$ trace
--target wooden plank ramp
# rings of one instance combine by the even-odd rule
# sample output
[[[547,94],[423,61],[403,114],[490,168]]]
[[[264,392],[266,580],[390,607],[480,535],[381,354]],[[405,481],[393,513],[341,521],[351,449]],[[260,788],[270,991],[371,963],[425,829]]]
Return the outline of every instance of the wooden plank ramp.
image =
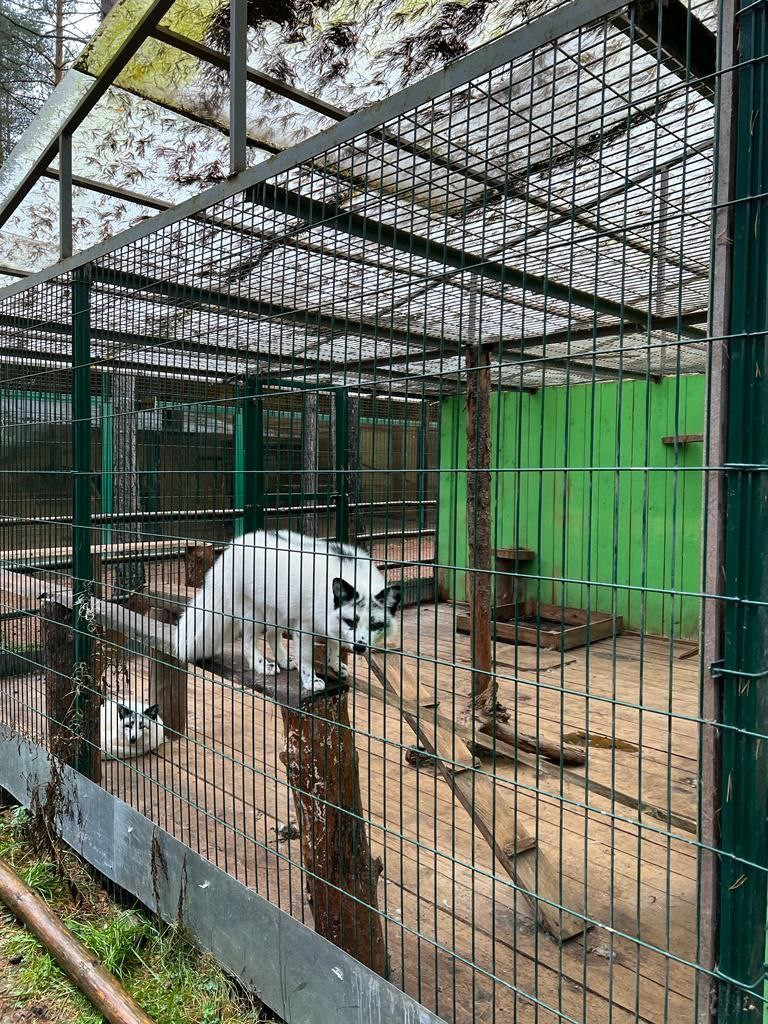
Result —
[[[532,903],[540,923],[552,936],[562,941],[580,934],[585,930],[585,920],[577,914],[583,902],[577,891],[566,894],[562,875],[522,823],[514,801],[508,793],[496,786],[492,777],[483,771],[466,771],[475,766],[466,762],[467,754],[457,759],[455,751],[467,748],[462,740],[444,726],[429,723],[428,719],[403,710],[403,716],[428,751],[435,755],[438,769],[461,804],[508,874]],[[369,660],[375,675],[393,697],[419,703],[420,693],[418,674],[419,661],[400,652],[372,653]],[[577,913],[568,913],[562,906],[574,907]]]

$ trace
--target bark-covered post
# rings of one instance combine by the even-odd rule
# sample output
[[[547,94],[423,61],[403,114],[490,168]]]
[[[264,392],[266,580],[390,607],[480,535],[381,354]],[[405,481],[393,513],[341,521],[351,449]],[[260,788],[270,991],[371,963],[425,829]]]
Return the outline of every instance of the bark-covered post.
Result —
[[[42,605],[40,614],[43,655],[45,667],[46,707],[48,722],[48,748],[51,754],[67,765],[75,766],[92,780],[99,781],[101,768],[100,747],[99,712],[100,701],[96,686],[88,676],[78,680],[75,670],[72,610],[58,602],[45,600]]]
[[[347,411],[347,452],[348,490],[350,506],[350,540],[354,542],[360,533],[363,520],[361,504],[362,500],[362,486],[360,456],[359,399],[355,397],[348,400]]]
[[[318,455],[318,434],[319,422],[318,409],[319,403],[317,390],[306,391],[303,398],[302,439],[302,503],[306,510],[303,520],[303,532],[310,537],[317,533]],[[311,495],[311,504],[307,505],[307,498]]]
[[[185,549],[184,562],[185,586],[198,588],[202,586],[207,572],[213,565],[216,559],[215,547],[211,544],[198,544],[189,546]]]
[[[186,734],[188,710],[188,675],[186,665],[176,660],[170,655],[158,649],[149,649],[149,705],[157,704],[166,732],[166,740],[172,741]]]
[[[378,905],[377,886],[383,867],[381,859],[371,854],[363,808],[359,775],[359,760],[350,723],[346,693],[317,695],[296,707],[280,703],[286,744],[280,760],[285,764],[300,824],[303,865],[306,872],[306,888],[317,932],[382,976],[388,976],[388,961],[383,924]]]
[[[136,373],[115,370],[112,376],[112,403],[114,450],[113,466],[114,494],[113,508],[116,515],[115,530],[120,543],[125,544],[141,540],[141,525],[137,518],[141,508],[138,462]],[[117,600],[128,600],[131,595],[143,591],[146,580],[145,565],[138,552],[133,552],[116,565],[114,576],[115,596]]]
[[[471,613],[472,698],[476,706],[482,705],[489,710],[496,704],[496,687],[493,672],[492,610],[492,582],[493,554],[491,544],[491,501],[490,363],[488,351],[480,345],[467,345],[466,350],[467,391],[467,507],[468,549],[468,600]]]

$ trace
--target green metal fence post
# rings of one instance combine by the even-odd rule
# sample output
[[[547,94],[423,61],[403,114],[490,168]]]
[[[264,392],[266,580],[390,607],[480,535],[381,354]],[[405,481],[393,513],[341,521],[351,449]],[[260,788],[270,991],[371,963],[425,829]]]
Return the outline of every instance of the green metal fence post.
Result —
[[[72,570],[73,607],[72,615],[75,694],[74,702],[75,726],[81,738],[74,761],[75,769],[90,776],[94,753],[87,741],[92,738],[92,717],[88,714],[94,694],[91,676],[91,641],[85,604],[91,596],[92,582],[91,541],[91,367],[90,338],[91,332],[90,267],[75,270],[72,285],[72,397],[73,489]]]
[[[347,542],[349,534],[349,525],[348,462],[349,458],[348,435],[348,427],[349,397],[345,388],[335,388],[334,393],[334,405],[336,426],[335,433],[335,465],[336,539],[342,542]]]
[[[730,363],[728,398],[725,570],[727,598],[724,617],[722,740],[722,843],[720,903],[719,970],[722,977],[718,1013],[721,1024],[755,1023],[762,1019],[768,860],[768,709],[768,559],[765,554],[768,531],[768,335],[768,117],[766,65],[768,54],[768,12],[765,6],[745,2],[738,5],[738,27],[733,234]]]

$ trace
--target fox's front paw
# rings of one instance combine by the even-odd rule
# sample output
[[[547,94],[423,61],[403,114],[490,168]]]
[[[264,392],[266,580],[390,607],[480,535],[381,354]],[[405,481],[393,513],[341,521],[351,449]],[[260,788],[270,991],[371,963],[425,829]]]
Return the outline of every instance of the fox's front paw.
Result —
[[[302,684],[302,690],[309,692],[322,692],[325,688],[325,682],[318,676],[314,672],[311,668],[302,668],[301,674]]]
[[[280,667],[273,661],[259,656],[253,658],[251,670],[254,674],[265,676],[273,676],[280,673]]]

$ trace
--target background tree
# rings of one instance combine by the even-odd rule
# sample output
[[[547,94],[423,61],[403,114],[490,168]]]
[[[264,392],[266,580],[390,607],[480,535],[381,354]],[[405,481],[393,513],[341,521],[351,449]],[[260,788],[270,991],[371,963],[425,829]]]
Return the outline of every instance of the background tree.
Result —
[[[111,0],[69,0],[0,0],[0,164],[7,158],[11,150],[62,76],[97,27],[101,7],[109,8]]]

